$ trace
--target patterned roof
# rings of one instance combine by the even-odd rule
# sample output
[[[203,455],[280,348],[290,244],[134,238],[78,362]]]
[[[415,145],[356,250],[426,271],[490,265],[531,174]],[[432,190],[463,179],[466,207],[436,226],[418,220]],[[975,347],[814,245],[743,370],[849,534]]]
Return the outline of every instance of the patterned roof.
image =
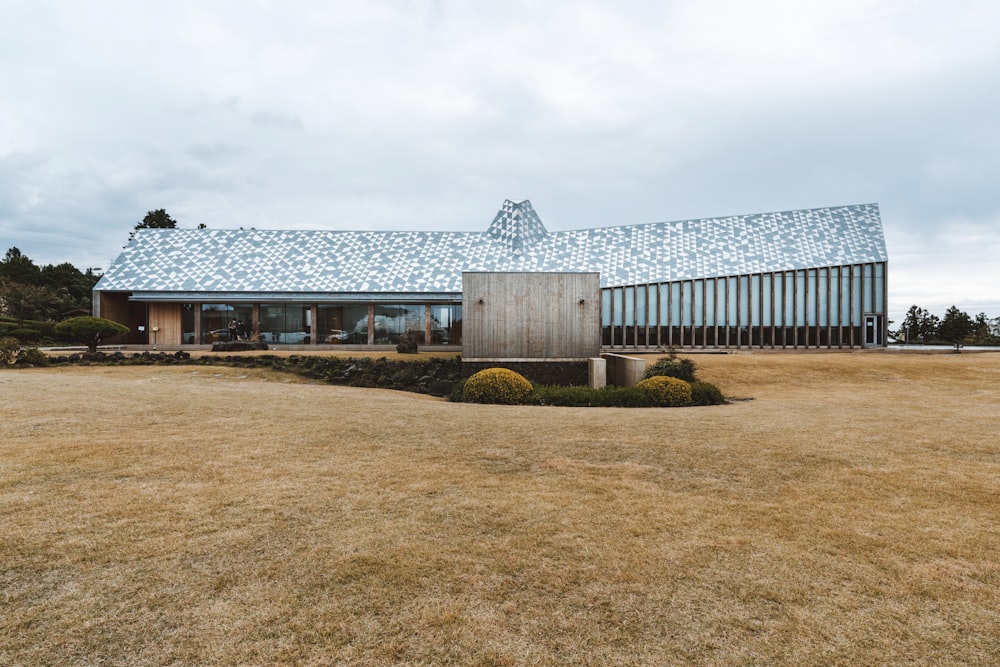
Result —
[[[603,287],[859,263],[888,261],[878,204],[857,205],[553,232],[547,231],[529,201],[507,201],[486,232],[355,231],[296,231],[241,229],[140,229],[96,285],[96,290],[146,292],[305,293],[461,293],[462,271],[563,272],[600,272]]]

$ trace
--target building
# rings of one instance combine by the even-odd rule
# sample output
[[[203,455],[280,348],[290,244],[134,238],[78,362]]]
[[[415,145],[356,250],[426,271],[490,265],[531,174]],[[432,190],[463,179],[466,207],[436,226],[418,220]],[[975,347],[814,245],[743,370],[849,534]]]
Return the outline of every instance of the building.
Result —
[[[404,331],[414,330],[424,346],[461,346],[463,313],[462,272],[597,273],[600,277],[600,342],[605,349],[637,350],[669,348],[851,348],[886,345],[887,254],[878,206],[873,204],[549,232],[528,201],[507,201],[484,232],[158,229],[139,229],[94,288],[94,314],[130,326],[129,344],[203,345],[227,338],[227,323],[240,320],[247,334],[274,345],[394,345]]]

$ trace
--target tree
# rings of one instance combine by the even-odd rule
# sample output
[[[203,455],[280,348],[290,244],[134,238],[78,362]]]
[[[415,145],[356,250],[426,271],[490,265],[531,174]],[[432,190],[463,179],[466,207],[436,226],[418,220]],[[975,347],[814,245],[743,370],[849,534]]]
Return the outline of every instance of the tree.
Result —
[[[955,345],[957,350],[975,330],[975,324],[970,316],[953,305],[946,312],[944,317],[941,321],[937,331],[937,338],[941,340]]]
[[[32,319],[44,319],[50,315],[54,306],[59,302],[59,298],[51,289],[39,285],[23,283],[5,279],[0,279],[0,311],[16,320],[19,328],[23,328],[25,320]]]
[[[90,352],[95,353],[98,346],[104,339],[129,333],[130,329],[116,322],[97,317],[75,317],[62,321],[55,326],[55,331],[59,334],[65,336],[74,342],[79,342],[87,345]]]
[[[82,272],[70,263],[63,263],[58,265],[46,265],[42,267],[40,277],[40,284],[49,288],[58,294],[63,295],[64,307],[62,312],[77,308],[89,310],[91,306],[91,291],[99,278],[90,273],[89,275]]]
[[[168,214],[166,210],[161,208],[147,212],[146,216],[140,222],[136,224],[135,229],[154,228],[167,228],[172,229],[177,227],[177,222]]]
[[[912,342],[920,340],[928,340],[934,337],[940,321],[936,316],[932,315],[925,309],[913,304],[907,312],[900,329],[898,330],[897,337],[903,338],[905,342]]]
[[[16,247],[11,247],[8,250],[2,262],[0,262],[0,278],[5,278],[11,281],[31,285],[39,284],[40,270],[31,259],[26,256]]]

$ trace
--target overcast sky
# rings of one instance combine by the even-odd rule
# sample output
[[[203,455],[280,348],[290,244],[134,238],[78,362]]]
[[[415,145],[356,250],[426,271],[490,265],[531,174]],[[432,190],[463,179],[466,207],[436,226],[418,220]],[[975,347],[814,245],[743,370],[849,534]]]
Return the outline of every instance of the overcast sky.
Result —
[[[550,231],[872,202],[881,207],[889,254],[890,317],[898,321],[912,303],[940,315],[953,303],[970,314],[1000,315],[1000,4],[992,0],[842,0],[820,3],[767,0],[434,2],[401,0],[325,2],[0,0],[0,253],[14,245],[39,265],[69,262],[81,269],[108,266],[147,211],[163,207],[184,227],[287,229],[485,230],[505,198],[530,200]]]

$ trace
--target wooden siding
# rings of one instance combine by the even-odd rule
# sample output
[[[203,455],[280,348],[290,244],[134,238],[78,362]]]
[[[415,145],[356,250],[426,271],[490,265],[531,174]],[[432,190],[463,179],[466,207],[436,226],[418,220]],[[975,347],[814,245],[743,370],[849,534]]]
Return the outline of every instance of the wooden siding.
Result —
[[[168,303],[150,302],[148,308],[148,316],[147,339],[149,344],[164,345],[178,345],[182,343],[182,328],[181,303]]]
[[[600,351],[600,277],[598,273],[500,273],[468,272],[463,274],[463,315],[465,324],[462,358],[475,359],[583,359],[597,356]]]
[[[146,333],[139,331],[139,327],[146,325],[146,303],[128,301],[131,293],[123,292],[103,292],[99,293],[99,300],[95,309],[96,316],[122,324],[130,328],[130,333],[116,337],[107,339],[102,343],[109,344],[146,344]]]

